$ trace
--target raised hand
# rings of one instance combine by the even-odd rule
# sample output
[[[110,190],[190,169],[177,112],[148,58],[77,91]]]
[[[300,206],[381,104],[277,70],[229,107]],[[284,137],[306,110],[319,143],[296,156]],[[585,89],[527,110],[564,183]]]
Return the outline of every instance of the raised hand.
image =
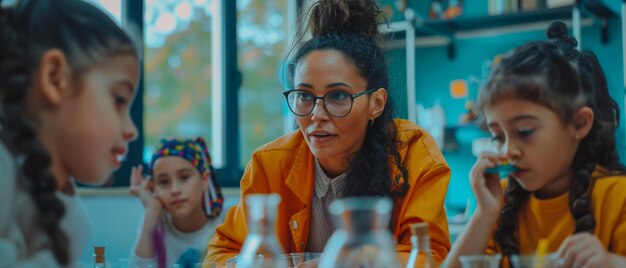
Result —
[[[477,209],[479,209],[486,213],[499,213],[502,206],[503,193],[498,175],[499,174],[486,174],[485,169],[494,167],[499,164],[501,160],[505,160],[502,157],[491,153],[482,153],[470,171],[470,184],[477,201]]]
[[[146,210],[151,210],[154,212],[159,212],[160,213],[163,207],[161,202],[155,197],[154,190],[154,183],[150,176],[144,178],[142,174],[143,168],[141,165],[131,168],[131,184],[129,188],[129,192],[133,195],[139,197]]]

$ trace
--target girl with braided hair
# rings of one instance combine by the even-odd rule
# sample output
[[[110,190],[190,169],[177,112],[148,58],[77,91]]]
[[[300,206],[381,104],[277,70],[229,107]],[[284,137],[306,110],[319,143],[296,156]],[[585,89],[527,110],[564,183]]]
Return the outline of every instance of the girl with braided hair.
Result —
[[[278,207],[276,225],[278,240],[286,252],[321,252],[334,229],[328,207],[333,200],[349,197],[386,197],[392,199],[394,206],[389,229],[394,236],[399,257],[406,260],[411,249],[409,224],[428,221],[430,229],[430,243],[435,261],[441,262],[448,252],[449,240],[447,221],[443,205],[449,181],[450,170],[432,137],[414,124],[405,120],[395,119],[390,93],[386,60],[379,44],[381,36],[377,19],[381,12],[375,0],[322,0],[315,3],[309,12],[308,32],[313,37],[303,42],[298,42],[289,61],[289,76],[292,88],[283,92],[288,105],[295,116],[299,129],[261,147],[254,153],[241,181],[241,200],[251,193],[279,193],[282,199]],[[229,210],[224,224],[220,225],[209,245],[209,251],[205,260],[223,263],[238,253],[247,235],[245,202],[241,202]]]
[[[500,155],[486,153],[480,156],[470,173],[470,182],[477,201],[477,210],[451,251],[448,267],[459,267],[458,256],[465,255],[499,252],[506,257],[515,254],[533,254],[540,239],[546,239],[549,243],[548,251],[558,254],[563,267],[626,267],[626,179],[623,166],[619,163],[615,140],[615,130],[619,121],[619,110],[617,104],[609,95],[606,78],[598,60],[592,52],[576,50],[577,41],[568,36],[565,24],[556,22],[550,25],[547,33],[549,41],[531,42],[517,48],[502,60],[479,95],[479,106],[488,129],[501,151]],[[485,174],[485,170],[505,160],[517,167],[501,185],[496,175]]]
[[[88,3],[76,0],[20,0],[10,6],[0,4],[0,198],[0,267],[74,267],[89,239],[89,222],[84,206],[75,192],[75,180],[88,184],[102,184],[120,164],[126,153],[128,143],[136,137],[137,130],[129,114],[139,76],[139,50],[136,42],[102,11]]]
[[[132,169],[130,192],[140,199],[145,209],[143,220],[139,224],[137,240],[130,255],[130,267],[171,267],[175,264],[185,267],[193,267],[196,263],[201,262],[205,254],[208,241],[214,234],[215,227],[223,221],[223,198],[205,141],[201,138],[194,139],[163,139],[155,148],[149,167],[149,176],[143,179],[141,165]]]

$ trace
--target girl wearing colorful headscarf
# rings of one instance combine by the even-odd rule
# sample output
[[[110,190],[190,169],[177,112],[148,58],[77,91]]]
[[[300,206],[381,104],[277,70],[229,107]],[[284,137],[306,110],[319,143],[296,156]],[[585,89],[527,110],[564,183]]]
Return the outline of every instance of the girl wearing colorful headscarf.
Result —
[[[132,169],[130,192],[141,199],[145,210],[143,221],[139,225],[138,237],[130,255],[130,267],[170,267],[175,264],[179,264],[185,267],[202,261],[209,239],[213,236],[216,226],[223,221],[223,199],[205,142],[201,137],[194,140],[172,139],[164,139],[157,146],[153,154],[149,167],[148,175],[144,180],[142,174],[143,168],[139,166]]]

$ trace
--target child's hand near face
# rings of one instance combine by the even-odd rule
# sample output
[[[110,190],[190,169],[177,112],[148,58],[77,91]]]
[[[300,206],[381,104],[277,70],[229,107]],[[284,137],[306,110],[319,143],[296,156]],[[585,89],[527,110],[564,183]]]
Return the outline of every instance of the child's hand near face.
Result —
[[[503,158],[493,153],[482,153],[470,171],[470,183],[477,202],[477,208],[486,213],[495,214],[500,212],[502,205],[503,190],[502,191],[498,174],[486,174],[485,171],[488,168],[496,167]]]
[[[160,200],[155,197],[154,192],[154,184],[150,176],[144,179],[142,173],[143,167],[140,165],[131,169],[131,183],[129,190],[131,194],[140,198],[145,209],[143,225],[141,233],[141,237],[135,249],[135,254],[142,258],[151,258],[155,257],[155,252],[153,246],[153,232],[156,229],[163,211],[163,205]]]
[[[483,152],[479,157],[470,172],[470,184],[477,202],[477,208],[470,219],[465,228],[465,231],[460,234],[450,252],[445,263],[445,267],[462,267],[458,257],[465,255],[472,255],[483,254],[488,245],[493,226],[497,222],[499,213],[503,205],[503,192],[500,182],[498,173],[486,173],[487,169],[496,167],[502,161],[506,159],[493,153]]]
[[[139,166],[132,168],[131,173],[131,185],[129,188],[130,193],[135,196],[139,197],[144,207],[147,211],[158,212],[154,214],[159,215],[162,210],[163,206],[160,200],[157,199],[154,194],[154,185],[153,181],[149,176],[144,179],[142,174],[143,168],[140,164]]]

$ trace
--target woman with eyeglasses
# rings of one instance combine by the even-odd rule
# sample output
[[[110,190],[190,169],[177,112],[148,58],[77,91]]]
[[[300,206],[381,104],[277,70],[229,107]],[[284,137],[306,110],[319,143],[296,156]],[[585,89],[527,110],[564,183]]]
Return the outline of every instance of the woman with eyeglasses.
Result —
[[[450,170],[433,138],[409,121],[393,119],[394,113],[388,89],[389,83],[385,58],[379,44],[382,39],[377,20],[381,12],[374,0],[320,0],[308,12],[309,18],[308,25],[312,38],[296,47],[288,70],[293,88],[283,92],[290,110],[295,114],[299,130],[279,138],[261,147],[254,153],[241,181],[242,200],[250,193],[279,193],[282,199],[277,212],[276,229],[277,236],[285,252],[322,252],[327,241],[334,230],[328,207],[333,200],[349,197],[380,196],[392,199],[394,206],[389,229],[395,236],[399,258],[406,260],[411,249],[409,224],[428,221],[430,228],[430,243],[433,257],[439,264],[446,256],[450,247],[447,222],[443,205],[450,177]],[[245,208],[243,201],[229,210],[224,224],[218,227],[209,247],[205,261],[224,262],[238,253],[247,235]]]

